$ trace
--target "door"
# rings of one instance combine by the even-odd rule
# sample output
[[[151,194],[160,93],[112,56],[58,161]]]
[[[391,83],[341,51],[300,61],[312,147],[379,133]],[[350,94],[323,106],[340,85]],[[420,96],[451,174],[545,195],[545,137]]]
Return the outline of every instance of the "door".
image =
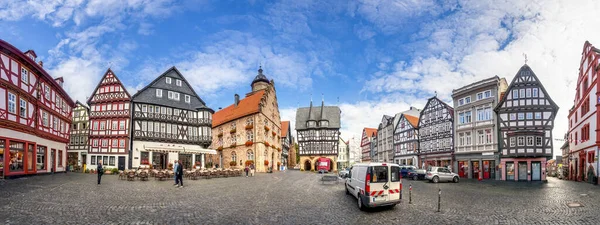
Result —
[[[531,172],[532,176],[531,180],[534,181],[540,181],[541,179],[541,162],[532,162],[531,165]]]
[[[123,156],[119,156],[118,159],[118,170],[125,170],[125,157]]]
[[[496,168],[495,161],[488,161],[489,163],[488,162],[489,178],[487,179],[495,179],[496,177]]]
[[[50,159],[51,171],[52,173],[56,171],[55,157],[56,154],[54,149],[51,149],[51,155]]]
[[[521,181],[527,181],[527,162],[519,162],[518,165],[518,180]]]
[[[480,174],[479,161],[473,161],[472,164],[472,178],[475,179],[479,179]]]
[[[402,181],[401,182],[400,176],[401,172],[400,171],[400,167],[394,166],[390,166],[391,173],[390,174],[390,184],[388,188],[388,196],[389,194],[388,200],[399,200],[400,198],[401,185]]]

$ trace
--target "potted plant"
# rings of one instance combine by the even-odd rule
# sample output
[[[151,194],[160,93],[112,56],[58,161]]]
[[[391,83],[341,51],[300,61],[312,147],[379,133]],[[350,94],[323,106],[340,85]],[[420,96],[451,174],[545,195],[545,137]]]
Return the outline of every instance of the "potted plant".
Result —
[[[228,164],[232,167],[233,167],[237,165],[236,161],[232,161]]]
[[[234,128],[230,130],[230,133],[236,133],[236,129]]]
[[[112,173],[116,175],[116,174],[120,173],[119,172],[118,168],[112,168]]]
[[[268,131],[271,129],[269,127],[265,125],[264,128],[267,132]]]
[[[270,146],[269,142],[265,141],[264,144],[267,148],[268,147]]]
[[[264,160],[264,165],[267,166],[269,165],[269,161],[268,160]]]
[[[248,147],[253,145],[253,141],[246,141],[245,143],[245,147],[246,145]]]
[[[246,160],[245,163],[246,166],[249,166],[255,162],[252,160]]]
[[[245,127],[246,131],[247,130],[253,129],[253,124],[247,124]]]

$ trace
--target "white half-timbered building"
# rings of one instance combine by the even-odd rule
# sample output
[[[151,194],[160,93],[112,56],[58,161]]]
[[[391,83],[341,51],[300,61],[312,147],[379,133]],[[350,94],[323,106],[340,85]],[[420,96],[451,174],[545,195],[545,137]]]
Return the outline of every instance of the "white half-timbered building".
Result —
[[[554,124],[554,119],[559,108],[550,97],[540,81],[529,66],[525,64],[519,70],[508,87],[507,91],[494,110],[498,117],[498,124],[500,139],[502,178],[503,180],[524,181],[546,180],[545,168],[547,160],[551,159],[553,155],[553,150],[552,131]]]
[[[418,167],[420,166],[418,163],[419,143],[418,128],[419,121],[419,117],[405,113],[401,114],[397,125],[394,130],[394,163],[401,165],[410,165]]]
[[[296,116],[296,128],[298,140],[300,160],[301,165],[306,171],[317,170],[318,165],[327,164],[328,170],[333,171],[337,171],[337,162],[339,139],[341,124],[340,118],[341,114],[340,108],[336,106],[325,106],[323,101],[321,106],[313,107],[312,100],[310,106],[297,109]]]
[[[186,169],[197,165],[203,167],[206,154],[216,154],[216,150],[209,150],[212,140],[212,118],[214,111],[206,106],[205,102],[199,97],[185,78],[175,67],[171,67],[132,97],[133,110],[132,129],[132,150],[130,154],[133,168],[151,165],[155,168],[165,169],[175,160],[179,160]]]
[[[88,159],[87,164],[89,169],[93,169],[101,159],[105,168],[117,168],[120,170],[127,168],[127,161],[129,149],[130,101],[130,96],[124,86],[111,69],[108,69],[93,92],[87,103],[90,108],[90,113],[89,118],[90,128],[88,140],[89,144]]]
[[[67,145],[69,141],[72,108],[76,105],[62,87],[62,78],[52,78],[42,67],[42,62],[36,63],[36,55],[34,51],[30,50],[24,53],[7,42],[0,40],[0,177],[24,175],[66,171]]]
[[[420,114],[419,123],[419,147],[421,168],[426,168],[430,166],[439,166],[446,167],[452,165],[454,158],[453,132],[454,114],[454,110],[453,108],[436,97],[432,97],[428,101],[426,105]]]
[[[71,128],[70,140],[67,151],[68,152],[67,161],[68,165],[73,167],[74,169],[78,168],[82,168],[87,161],[86,159],[89,148],[88,142],[89,130],[89,107],[83,103],[76,101],[76,108],[73,109],[73,120]]]

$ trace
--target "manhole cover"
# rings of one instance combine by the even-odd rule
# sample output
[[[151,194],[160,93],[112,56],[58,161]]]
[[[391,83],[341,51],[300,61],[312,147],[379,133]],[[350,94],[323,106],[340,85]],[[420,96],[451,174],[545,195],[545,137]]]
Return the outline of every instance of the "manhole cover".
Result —
[[[569,203],[566,205],[570,208],[583,207],[582,204],[578,203]]]

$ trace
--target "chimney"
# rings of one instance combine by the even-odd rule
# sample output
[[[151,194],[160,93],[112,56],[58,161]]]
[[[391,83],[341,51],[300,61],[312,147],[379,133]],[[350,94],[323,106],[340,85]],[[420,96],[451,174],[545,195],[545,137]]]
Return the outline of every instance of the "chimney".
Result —
[[[236,94],[234,96],[234,102],[235,106],[238,106],[239,102],[239,96],[240,95]]]
[[[55,81],[62,87],[63,87],[63,83],[64,83],[63,77],[57,77],[59,78],[55,78]]]
[[[39,61],[38,64],[41,66],[39,67],[43,67],[43,61]]]

